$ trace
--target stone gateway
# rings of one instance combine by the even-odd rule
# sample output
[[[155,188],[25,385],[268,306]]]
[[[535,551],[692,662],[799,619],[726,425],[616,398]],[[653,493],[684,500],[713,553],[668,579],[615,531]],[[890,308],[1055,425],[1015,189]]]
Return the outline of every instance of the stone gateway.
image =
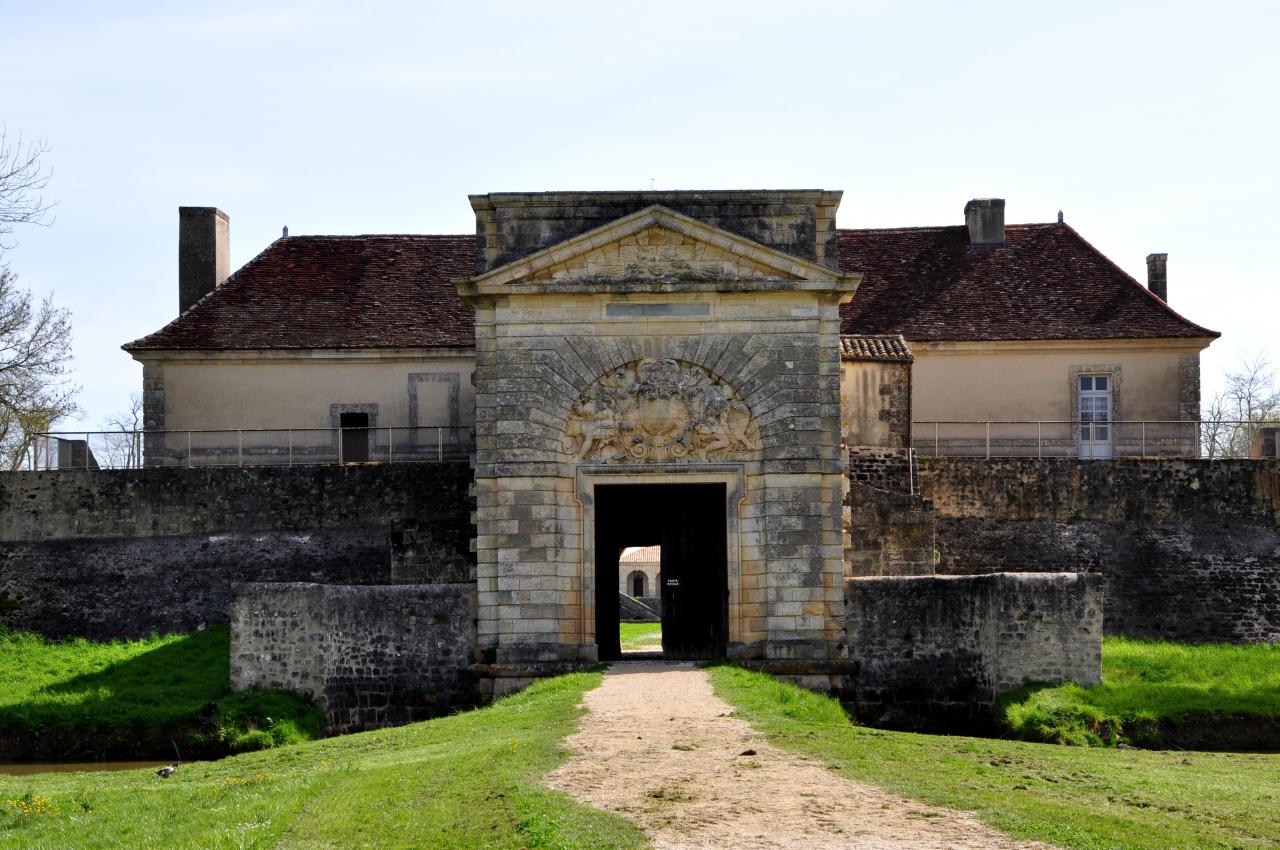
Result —
[[[614,639],[601,640],[597,607],[614,598],[619,547],[662,541],[664,617],[683,633],[700,629],[681,620],[682,598],[719,598],[725,608],[702,607],[704,636],[671,651],[801,665],[815,674],[835,673],[843,658],[843,464],[841,448],[839,306],[853,296],[861,277],[834,268],[834,192],[731,192],[664,196],[492,195],[472,199],[486,247],[475,276],[457,283],[463,301],[476,309],[476,537],[479,642],[497,694],[525,685],[532,677],[597,661]],[[686,505],[666,518],[627,509],[626,487],[666,487],[662,500]],[[681,517],[702,518],[683,529]]]
[[[125,349],[143,364],[146,469],[17,473],[0,480],[0,620],[20,627],[109,636],[231,623],[234,685],[272,684],[308,692],[326,705],[330,730],[369,728],[438,713],[522,688],[535,679],[618,658],[624,599],[660,619],[666,658],[732,659],[841,696],[890,722],[977,716],[1004,691],[1032,681],[1099,681],[1104,597],[1109,630],[1151,632],[1139,585],[1159,580],[1164,608],[1184,612],[1163,634],[1277,636],[1280,500],[1275,459],[1203,470],[1198,454],[1199,352],[1218,335],[1169,310],[1162,287],[1142,288],[1063,223],[1004,226],[1003,200],[971,201],[963,227],[837,230],[838,191],[499,193],[472,196],[475,236],[285,236],[228,278],[226,216],[211,208],[183,208],[180,317]],[[1216,504],[1231,506],[1234,524],[1196,574],[1213,592],[1201,592],[1134,527],[1182,530],[1186,519]],[[1163,515],[1121,504],[1187,479]],[[621,570],[624,550],[657,552],[653,568]],[[1124,429],[1122,414],[1152,420]]]

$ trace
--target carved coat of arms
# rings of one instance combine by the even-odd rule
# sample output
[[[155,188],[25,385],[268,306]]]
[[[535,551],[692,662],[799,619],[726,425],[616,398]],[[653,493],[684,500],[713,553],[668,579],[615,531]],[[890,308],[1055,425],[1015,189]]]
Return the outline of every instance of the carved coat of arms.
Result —
[[[626,463],[734,460],[761,449],[760,433],[749,410],[734,391],[701,367],[672,359],[646,359],[627,364],[605,375],[577,399],[566,424],[565,451],[583,463]]]

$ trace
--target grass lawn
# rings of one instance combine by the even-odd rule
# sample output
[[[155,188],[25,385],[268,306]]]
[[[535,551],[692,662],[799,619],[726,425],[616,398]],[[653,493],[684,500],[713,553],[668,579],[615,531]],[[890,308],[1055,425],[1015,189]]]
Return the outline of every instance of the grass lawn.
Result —
[[[643,834],[626,820],[581,805],[540,785],[538,779],[565,759],[561,741],[576,726],[582,693],[600,683],[599,673],[580,673],[545,681],[489,707],[418,724],[183,766],[166,781],[147,771],[0,777],[0,848],[67,850],[75,848],[165,848],[171,850],[260,847],[289,848],[555,848],[559,850],[647,847]]]
[[[818,758],[843,776],[926,802],[975,812],[990,825],[1018,837],[1039,839],[1082,850],[1134,848],[1234,848],[1277,847],[1280,840],[1280,755],[1162,752],[1071,747],[1013,741],[900,733],[853,726],[835,700],[726,664],[710,670],[716,692],[735,707],[735,712],[777,745]]]
[[[621,649],[625,650],[661,650],[661,623],[620,623],[620,630]]]
[[[172,755],[171,736],[195,751],[223,753],[309,740],[317,736],[323,719],[320,710],[307,699],[290,694],[252,690],[235,694],[229,692],[229,639],[226,627],[214,627],[200,633],[104,643],[82,640],[51,642],[37,635],[0,631],[0,734],[6,734],[9,746],[23,741],[25,736],[38,736],[47,742],[54,736],[74,747],[81,740],[87,751],[55,754],[62,758],[102,756],[93,746],[114,746],[123,757],[147,758],[147,746],[162,756]]]
[[[1028,740],[1097,745],[1121,742],[1156,747],[1171,730],[1169,724],[1194,719],[1211,727],[1215,717],[1226,715],[1280,716],[1280,644],[1225,645],[1192,645],[1109,637],[1103,642],[1103,684],[1089,689],[1070,683],[1052,687],[1030,688],[1007,696],[1001,705],[1005,721],[1015,736]]]

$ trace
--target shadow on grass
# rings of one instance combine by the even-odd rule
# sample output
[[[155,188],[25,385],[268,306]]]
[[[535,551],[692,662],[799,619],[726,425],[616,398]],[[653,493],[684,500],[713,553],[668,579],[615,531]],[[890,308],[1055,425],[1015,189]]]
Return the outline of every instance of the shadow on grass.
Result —
[[[319,738],[324,715],[312,701],[300,695],[252,689],[234,694],[229,691],[229,637],[225,626],[176,638],[119,660],[103,660],[119,648],[84,642],[50,645],[50,653],[64,653],[58,664],[100,668],[34,689],[27,700],[0,708],[0,752],[9,760],[56,760],[167,757],[173,754],[170,738],[180,741],[183,755],[209,757]],[[39,665],[38,651],[29,666]]]
[[[229,638],[225,628],[215,628],[186,636],[120,661],[110,662],[98,670],[73,676],[34,691],[29,701],[0,709],[0,727],[41,725],[56,723],[86,723],[108,725],[155,724],[190,718],[228,692],[229,670]]]

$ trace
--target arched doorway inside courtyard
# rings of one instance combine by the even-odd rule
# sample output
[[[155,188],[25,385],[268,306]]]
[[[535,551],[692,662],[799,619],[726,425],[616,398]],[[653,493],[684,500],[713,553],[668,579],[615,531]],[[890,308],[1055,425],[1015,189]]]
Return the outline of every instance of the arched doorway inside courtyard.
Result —
[[[660,587],[648,591],[661,597],[662,653],[666,659],[705,659],[725,657],[728,635],[728,596],[726,492],[725,484],[701,483],[697,484],[639,484],[603,485],[595,487],[595,567],[596,633],[600,659],[611,660],[622,656],[619,638],[620,613],[618,583],[620,557],[627,547],[660,547]]]

